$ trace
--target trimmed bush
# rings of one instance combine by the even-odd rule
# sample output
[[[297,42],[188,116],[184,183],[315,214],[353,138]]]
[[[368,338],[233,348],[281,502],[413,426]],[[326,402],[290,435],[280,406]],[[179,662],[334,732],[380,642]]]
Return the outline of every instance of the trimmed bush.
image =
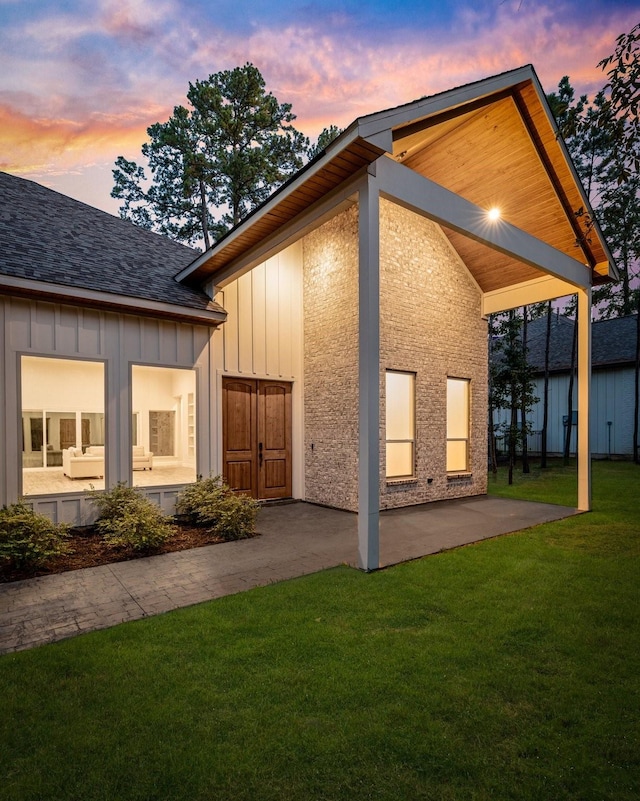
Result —
[[[110,490],[89,492],[91,501],[98,510],[99,516],[95,524],[96,528],[106,542],[115,547],[129,547],[139,551],[155,549],[175,533],[175,528],[157,506],[138,489],[126,486],[124,482],[119,482]]]
[[[220,476],[213,476],[205,479],[199,478],[196,483],[186,486],[176,502],[176,511],[178,515],[185,516],[193,525],[204,528],[210,535],[227,540],[235,540],[250,537],[255,533],[255,521],[259,504],[248,496],[236,493],[225,484]]]
[[[0,508],[0,564],[18,568],[39,567],[52,558],[69,552],[68,527],[64,524],[55,524],[46,516],[35,512],[23,501]]]

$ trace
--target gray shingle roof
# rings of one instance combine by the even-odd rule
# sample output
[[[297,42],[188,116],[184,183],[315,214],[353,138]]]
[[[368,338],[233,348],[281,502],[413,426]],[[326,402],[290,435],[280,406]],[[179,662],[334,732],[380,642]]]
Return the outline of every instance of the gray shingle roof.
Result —
[[[635,362],[637,314],[626,317],[595,321],[592,325],[592,367],[597,368]],[[550,344],[550,371],[568,370],[570,366],[574,321],[560,315],[553,314]],[[528,360],[535,370],[542,372],[544,368],[544,355],[546,332],[546,316],[528,323]]]
[[[210,309],[211,299],[199,289],[181,285],[173,277],[197,256],[197,251],[46,188],[38,184],[0,171],[0,274],[151,301],[157,301],[198,310]]]

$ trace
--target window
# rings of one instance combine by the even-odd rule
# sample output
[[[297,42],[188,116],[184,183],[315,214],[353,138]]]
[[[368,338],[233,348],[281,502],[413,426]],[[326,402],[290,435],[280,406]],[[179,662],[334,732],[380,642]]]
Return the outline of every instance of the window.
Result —
[[[464,379],[447,378],[447,435],[446,466],[448,472],[466,472],[468,468],[469,430],[469,381]]]
[[[86,490],[92,486],[98,489],[104,488],[105,458],[104,365],[100,362],[55,358],[23,356],[21,360],[22,426],[22,491],[24,495],[42,495]]]
[[[386,371],[386,478],[404,478],[413,477],[415,472],[415,374],[411,373],[392,371]]]
[[[134,365],[132,369],[132,427],[131,431],[133,486],[153,486],[189,483],[196,480],[196,375],[195,370]]]

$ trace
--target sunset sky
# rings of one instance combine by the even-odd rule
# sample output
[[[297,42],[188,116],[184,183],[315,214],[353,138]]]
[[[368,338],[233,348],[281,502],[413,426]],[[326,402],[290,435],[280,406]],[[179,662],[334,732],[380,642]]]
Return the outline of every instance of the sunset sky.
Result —
[[[0,0],[0,169],[25,177],[115,214],[119,203],[110,198],[113,164],[118,154],[137,160],[150,123],[167,120],[174,105],[184,104],[189,82],[252,61],[280,102],[292,102],[297,127],[313,139],[326,124],[348,125],[356,117],[532,62],[546,92],[554,90],[561,76],[568,74],[577,90],[591,94],[605,83],[597,62],[612,51],[616,37],[640,21],[637,0],[456,0],[452,2],[373,0],[153,0]]]

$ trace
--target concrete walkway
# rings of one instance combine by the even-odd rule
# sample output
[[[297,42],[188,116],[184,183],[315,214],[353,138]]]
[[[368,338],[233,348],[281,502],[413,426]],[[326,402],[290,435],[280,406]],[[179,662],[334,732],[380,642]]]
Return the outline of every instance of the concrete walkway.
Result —
[[[355,565],[357,560],[357,515],[302,503],[261,508],[257,528],[262,536],[249,540],[227,543],[0,585],[0,653],[12,652],[223,596],[342,564]],[[386,566],[573,515],[577,510],[554,505],[501,499],[484,496],[388,511],[381,514],[381,566]]]

